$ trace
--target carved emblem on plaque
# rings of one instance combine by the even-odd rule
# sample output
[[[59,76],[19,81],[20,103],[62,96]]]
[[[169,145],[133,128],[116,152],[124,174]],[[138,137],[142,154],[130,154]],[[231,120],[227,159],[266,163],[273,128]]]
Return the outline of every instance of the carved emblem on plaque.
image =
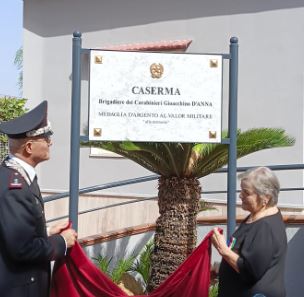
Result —
[[[152,63],[150,67],[151,77],[154,78],[158,79],[161,78],[162,75],[164,71],[164,68],[162,64],[158,63]]]

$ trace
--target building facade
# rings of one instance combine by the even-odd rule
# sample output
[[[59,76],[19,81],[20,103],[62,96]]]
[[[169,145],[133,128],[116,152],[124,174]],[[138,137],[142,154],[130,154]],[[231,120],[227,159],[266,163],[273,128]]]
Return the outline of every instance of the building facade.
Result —
[[[96,0],[83,1],[79,0],[51,1],[24,0],[24,97],[29,98],[29,107],[34,106],[43,99],[49,100],[49,114],[55,133],[51,161],[40,166],[40,180],[43,189],[53,192],[67,190],[69,186],[70,132],[71,94],[72,32],[81,31],[83,48],[101,48],[132,44],[142,44],[181,40],[192,41],[186,52],[193,53],[229,53],[229,37],[236,36],[239,40],[239,66],[238,125],[241,130],[259,127],[276,127],[283,128],[296,139],[295,147],[269,150],[255,153],[238,161],[239,166],[303,163],[303,110],[304,84],[303,60],[304,40],[301,38],[304,26],[304,5],[302,1],[278,1],[266,3],[248,1],[199,1],[191,0],[187,2],[169,0],[148,2],[114,0],[109,2]],[[80,174],[80,187],[94,185],[151,174],[129,160],[104,156],[100,158],[93,157],[89,148],[81,149]],[[106,192],[115,195],[144,196],[157,194],[157,182],[151,182],[134,186],[113,189]],[[82,130],[87,126],[88,110],[88,60],[84,55],[82,73]],[[283,186],[303,186],[303,175],[301,171],[278,172]],[[202,180],[204,190],[226,190],[226,176],[214,175]],[[299,191],[281,195],[280,203],[286,205],[303,206],[303,196]],[[223,128],[227,127],[227,92],[228,80],[227,75],[228,63],[225,64],[223,111]],[[217,199],[225,201],[225,196],[218,195],[207,199]]]

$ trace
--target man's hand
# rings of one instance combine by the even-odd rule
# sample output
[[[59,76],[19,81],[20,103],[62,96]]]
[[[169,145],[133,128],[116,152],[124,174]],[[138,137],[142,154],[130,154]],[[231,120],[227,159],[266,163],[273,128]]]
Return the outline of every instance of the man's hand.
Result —
[[[61,222],[49,227],[47,231],[48,235],[49,236],[53,235],[58,234],[64,229],[68,227],[69,223],[68,221],[64,222]]]
[[[68,248],[73,247],[77,239],[77,232],[73,229],[68,229],[64,231],[59,234],[65,239],[67,245],[67,249]]]

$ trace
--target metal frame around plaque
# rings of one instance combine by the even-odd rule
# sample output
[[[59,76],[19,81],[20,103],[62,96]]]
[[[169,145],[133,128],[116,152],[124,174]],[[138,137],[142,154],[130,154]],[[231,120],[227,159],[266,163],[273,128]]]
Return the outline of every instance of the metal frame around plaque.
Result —
[[[230,238],[234,231],[236,226],[236,190],[237,158],[237,103],[238,81],[238,41],[237,37],[231,37],[229,54],[220,54],[224,59],[229,59],[229,93],[228,138],[222,139],[221,143],[228,145],[228,164],[227,185],[228,189],[227,216],[227,238]],[[80,130],[80,105],[81,83],[81,55],[91,50],[82,48],[81,32],[73,32],[72,67],[72,88],[71,121],[70,169],[70,190],[69,213],[70,220],[73,222],[73,226],[77,231],[78,227],[78,211],[79,189],[79,171],[80,143],[81,137],[79,132]],[[216,61],[210,61],[210,67],[216,67]],[[100,57],[96,63],[102,63],[102,57]],[[81,136],[85,139],[89,138],[86,136]]]

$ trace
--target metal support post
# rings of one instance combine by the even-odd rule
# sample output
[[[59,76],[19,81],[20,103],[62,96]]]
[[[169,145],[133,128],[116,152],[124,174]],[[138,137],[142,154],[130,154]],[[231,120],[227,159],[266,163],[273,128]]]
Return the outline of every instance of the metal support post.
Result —
[[[238,80],[238,40],[235,36],[230,39],[229,81],[229,124],[228,130],[230,142],[229,146],[228,169],[228,182],[227,180],[228,188],[227,218],[228,219],[227,226],[227,238],[229,239],[233,233],[235,229],[236,225],[236,186],[237,164],[237,102]]]
[[[72,93],[71,116],[71,129],[70,152],[70,189],[69,212],[69,217],[73,224],[73,228],[78,231],[78,210],[79,188],[79,167],[80,145],[80,102],[81,80],[81,45],[82,47],[81,32],[73,32],[73,41],[72,64]]]

